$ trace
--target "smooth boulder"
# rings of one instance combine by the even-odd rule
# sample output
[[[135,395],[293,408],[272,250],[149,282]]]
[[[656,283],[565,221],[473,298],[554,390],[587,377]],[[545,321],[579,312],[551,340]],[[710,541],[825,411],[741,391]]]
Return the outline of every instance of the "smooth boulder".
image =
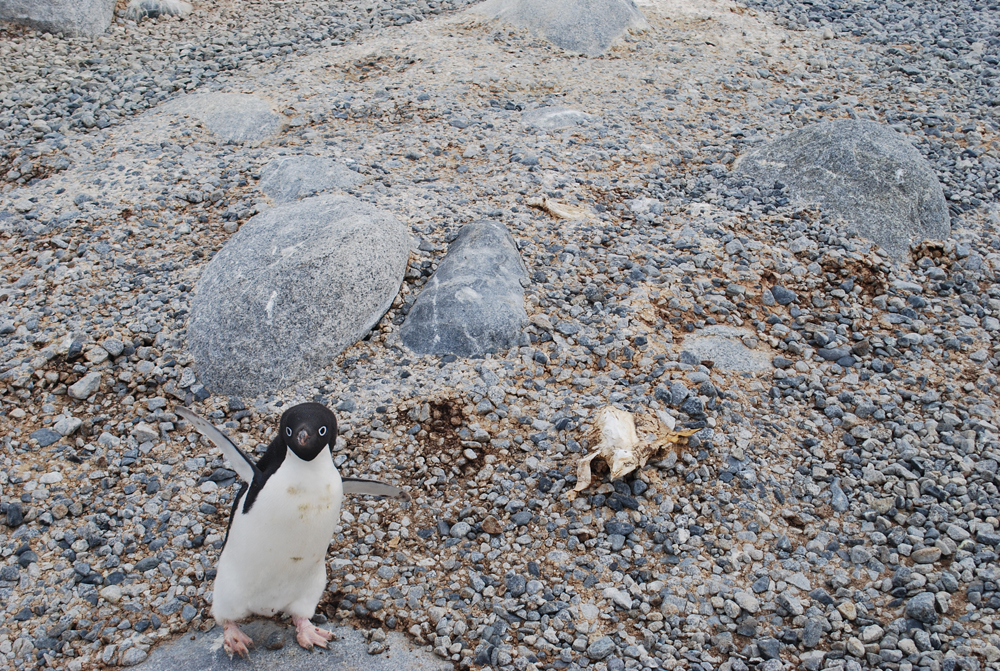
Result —
[[[0,0],[0,20],[9,21],[50,33],[60,33],[71,37],[100,35],[105,32],[111,24],[113,18],[116,0]]]
[[[284,126],[283,120],[272,108],[270,103],[262,98],[253,95],[234,93],[206,93],[185,95],[166,104],[163,108],[165,112],[192,117],[198,120],[224,143],[235,144],[250,142],[261,142],[279,133]]]
[[[528,274],[511,235],[504,225],[494,221],[481,221],[467,224],[460,232],[434,274],[414,303],[400,331],[401,340],[406,347],[419,354],[450,354],[472,356],[507,349],[517,344],[521,330],[527,321],[522,280],[526,281]]]
[[[537,128],[546,131],[553,131],[587,124],[593,117],[589,114],[564,106],[544,106],[525,111],[522,115],[522,120],[527,126]]]
[[[739,158],[735,165],[736,172],[753,178],[763,188],[773,188],[775,181],[787,185],[790,198],[798,205],[819,205],[825,210],[844,219],[849,232],[873,240],[898,259],[908,254],[911,241],[923,239],[944,239],[950,235],[950,218],[942,188],[930,165],[905,137],[887,126],[875,122],[847,119],[821,122],[786,134]]]
[[[282,156],[271,161],[263,170],[257,187],[277,204],[290,202],[322,192],[347,188],[363,182],[365,178],[360,174],[332,160],[314,156]]]
[[[626,31],[647,29],[648,23],[643,14],[632,0],[488,0],[483,4],[471,9],[472,13],[528,30],[566,51],[594,56],[603,55]]]
[[[692,355],[692,361],[711,360],[714,369],[732,372],[763,372],[771,370],[772,366],[769,355],[762,350],[748,348],[744,343],[744,339],[756,339],[755,333],[749,330],[722,325],[710,325],[684,338],[682,352]]]
[[[189,347],[196,360],[199,380],[211,391],[228,395],[253,396],[272,392],[292,384],[329,365],[337,354],[363,337],[389,308],[403,280],[411,244],[408,230],[392,216],[350,196],[325,195],[273,208],[250,219],[222,248],[204,270],[193,299],[188,333]]]

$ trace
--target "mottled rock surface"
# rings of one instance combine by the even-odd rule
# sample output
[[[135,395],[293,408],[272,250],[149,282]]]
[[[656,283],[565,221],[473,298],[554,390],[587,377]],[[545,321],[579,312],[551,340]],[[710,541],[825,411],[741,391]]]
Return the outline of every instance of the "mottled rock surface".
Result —
[[[400,331],[402,342],[412,351],[422,354],[451,354],[469,356],[506,349],[514,345],[527,318],[523,302],[522,279],[527,279],[527,273],[512,237],[504,225],[491,221],[480,221],[465,226],[451,245],[447,255],[414,304]]]
[[[886,126],[875,122],[847,119],[821,122],[786,134],[739,158],[736,164],[737,172],[753,177],[762,188],[772,188],[777,181],[787,186],[792,201],[802,204],[815,203],[846,221],[849,231],[875,241],[896,257],[906,254],[912,240],[948,238],[950,230],[950,219],[942,188],[929,164],[905,137]]]
[[[646,28],[647,24],[645,17],[632,0],[490,0],[473,9],[474,13],[527,30],[540,36],[566,51],[594,56],[604,54],[620,36],[630,30],[640,30]]]
[[[232,143],[259,142],[277,134],[283,126],[283,121],[266,100],[256,96],[234,93],[205,93],[185,96],[166,104],[163,109],[167,112],[189,116],[198,120],[224,143]]]
[[[61,33],[67,36],[94,36],[105,32],[111,24],[115,6],[115,0],[0,0],[0,21],[10,21],[49,33]]]
[[[386,311],[398,291],[407,263],[410,241],[409,233],[391,216],[350,196],[322,196],[274,208],[253,218],[236,233],[206,268],[197,286],[188,333],[189,344],[197,362],[200,378],[208,388],[219,393],[251,395],[282,388],[329,364],[339,352],[365,335]]]
[[[364,181],[363,176],[341,164],[331,160],[315,156],[285,156],[272,161],[263,169],[258,187],[277,204],[285,203],[326,191],[348,188]]]

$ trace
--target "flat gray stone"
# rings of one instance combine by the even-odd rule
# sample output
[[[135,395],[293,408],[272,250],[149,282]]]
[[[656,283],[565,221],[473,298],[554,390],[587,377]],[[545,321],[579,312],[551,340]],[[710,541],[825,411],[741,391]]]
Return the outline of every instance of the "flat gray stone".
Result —
[[[283,120],[271,107],[267,101],[257,96],[234,93],[207,93],[187,95],[167,103],[163,108],[164,112],[183,115],[195,118],[225,143],[234,144],[263,141],[277,134],[283,128]]]
[[[363,634],[348,627],[325,627],[335,632],[336,638],[330,642],[328,650],[315,649],[311,652],[300,647],[295,640],[295,632],[292,626],[284,626],[269,620],[256,620],[241,625],[241,629],[254,640],[255,644],[246,660],[237,656],[231,661],[222,648],[222,629],[218,625],[206,633],[193,629],[171,643],[153,649],[145,662],[132,668],[142,671],[224,671],[232,669],[260,671],[376,671],[452,671],[453,665],[435,655],[413,645],[399,632],[389,632],[386,641],[386,652],[369,656]]]
[[[365,177],[343,165],[329,159],[313,156],[287,156],[277,158],[268,163],[261,173],[258,188],[277,204],[289,202],[322,192],[348,188],[365,181]]]
[[[598,56],[606,52],[620,36],[630,30],[642,30],[648,27],[646,19],[632,0],[488,0],[483,4],[470,9],[473,13],[527,30],[570,52]]]
[[[400,331],[403,345],[419,354],[452,354],[470,356],[506,349],[515,345],[527,320],[521,281],[527,278],[527,272],[507,227],[495,221],[481,221],[468,224],[461,231],[438,268],[414,303]]]
[[[37,30],[53,33],[62,33],[68,36],[95,36],[103,33],[110,27],[113,17],[116,0],[0,0],[0,20],[9,21],[30,27]]]
[[[874,122],[847,119],[821,122],[786,134],[739,158],[734,170],[755,179],[761,186],[771,188],[776,181],[786,184],[791,200],[800,205],[817,204],[846,221],[848,231],[872,240],[898,258],[907,255],[911,241],[923,239],[945,239],[950,233],[950,219],[942,188],[929,164],[904,136],[884,125]]]
[[[547,131],[557,130],[587,124],[593,119],[592,115],[570,108],[562,106],[545,106],[526,111],[521,115],[522,120],[526,125],[535,127]]]
[[[772,370],[771,355],[761,349],[751,349],[742,343],[742,337],[756,337],[754,333],[748,330],[720,325],[712,325],[700,330],[684,339],[682,351],[691,353],[699,360],[710,360],[714,362],[714,369],[736,372],[760,372]]]
[[[236,233],[205,268],[193,298],[187,339],[197,366],[199,381],[209,390],[227,395],[254,396],[286,387],[329,365],[337,354],[364,336],[378,322],[397,294],[406,268],[411,242],[407,229],[390,215],[350,196],[324,195],[276,207],[252,218]]]

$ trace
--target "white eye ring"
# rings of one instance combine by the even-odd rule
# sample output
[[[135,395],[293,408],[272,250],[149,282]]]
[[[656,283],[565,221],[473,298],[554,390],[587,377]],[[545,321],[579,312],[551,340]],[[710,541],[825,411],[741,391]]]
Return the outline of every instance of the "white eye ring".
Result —
[[[286,427],[286,432],[285,430],[286,436],[291,437],[292,435],[292,431],[291,427]]]
[[[323,426],[319,428],[318,432],[320,436],[325,436],[327,432],[327,426]]]

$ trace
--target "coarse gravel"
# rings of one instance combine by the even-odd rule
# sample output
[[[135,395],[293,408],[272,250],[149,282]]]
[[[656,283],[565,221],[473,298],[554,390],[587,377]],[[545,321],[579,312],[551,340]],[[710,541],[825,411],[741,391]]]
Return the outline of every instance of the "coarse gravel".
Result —
[[[349,500],[329,553],[330,587],[321,604],[321,618],[363,629],[370,654],[383,654],[390,629],[462,669],[888,669],[915,671],[987,667],[1000,661],[995,615],[1000,607],[997,376],[1000,359],[1000,219],[996,208],[997,126],[987,84],[996,7],[984,4],[817,5],[737,6],[723,1],[643,3],[651,27],[598,58],[570,57],[537,38],[455,14],[396,24],[417,10],[380,8],[381,24],[339,44],[296,40],[235,62],[239,35],[306,34],[320,4],[261,2],[198,8],[189,18],[116,24],[107,37],[87,45],[103,53],[92,80],[129,81],[127,44],[142,45],[151,62],[201,64],[187,91],[256,94],[285,120],[273,138],[229,145],[195,119],[158,108],[112,121],[110,102],[94,104],[95,128],[68,127],[50,139],[8,124],[8,143],[56,147],[30,160],[65,159],[64,169],[9,178],[0,197],[0,441],[1,655],[9,668],[94,668],[143,662],[164,641],[209,626],[212,580],[236,478],[217,452],[170,410],[188,403],[252,451],[268,443],[284,407],[316,399],[335,408],[342,427],[334,461],[343,474],[388,480],[409,490],[413,503]],[[257,399],[215,396],[200,383],[185,337],[192,289],[211,257],[250,217],[274,205],[256,185],[272,160],[297,154],[332,159],[366,178],[342,190],[394,214],[415,237],[409,267],[397,300],[369,336],[340,354],[334,367]],[[936,170],[951,205],[951,237],[914,244],[907,259],[895,259],[818,208],[793,207],[781,185],[754,183],[729,172],[736,155],[806,123],[843,116],[884,121],[909,136]],[[529,323],[514,349],[471,359],[413,355],[400,342],[399,327],[463,224],[491,218],[510,229],[532,280],[524,290]],[[570,496],[596,410],[610,402],[636,413],[664,412],[695,432],[685,450],[663,455],[628,479],[611,482],[599,471],[590,490]],[[79,44],[20,30],[0,47],[34,55],[34,67],[83,54]],[[920,58],[921,31],[968,43],[953,60]],[[585,208],[586,217],[560,220],[526,202],[539,196]],[[233,43],[167,55],[193,33],[233,35]],[[569,126],[538,125],[545,104],[579,111]],[[42,79],[23,70],[32,85],[6,83],[4,115]],[[60,89],[49,92],[54,118],[72,119],[75,102]],[[770,369],[732,369],[743,347]],[[935,21],[927,7],[966,8]]]

